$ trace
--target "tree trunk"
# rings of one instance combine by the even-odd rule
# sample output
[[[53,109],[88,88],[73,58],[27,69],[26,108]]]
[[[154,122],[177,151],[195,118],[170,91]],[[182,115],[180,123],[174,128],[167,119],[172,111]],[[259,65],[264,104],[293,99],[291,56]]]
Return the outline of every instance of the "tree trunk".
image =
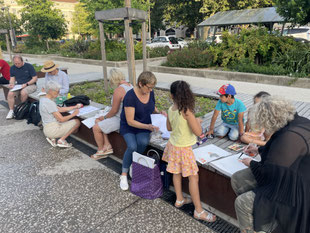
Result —
[[[49,51],[49,44],[47,39],[46,42],[47,51]]]

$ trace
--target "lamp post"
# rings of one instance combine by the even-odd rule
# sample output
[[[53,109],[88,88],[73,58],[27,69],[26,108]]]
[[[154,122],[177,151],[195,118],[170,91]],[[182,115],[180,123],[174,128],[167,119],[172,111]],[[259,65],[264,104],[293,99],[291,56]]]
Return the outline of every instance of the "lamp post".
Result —
[[[11,15],[10,17],[9,8],[7,7],[2,7],[1,10],[3,10],[4,13],[5,9],[7,9],[9,23],[10,29],[10,34],[12,46],[14,49],[15,45],[15,41],[16,41],[15,37],[15,33],[12,26]]]

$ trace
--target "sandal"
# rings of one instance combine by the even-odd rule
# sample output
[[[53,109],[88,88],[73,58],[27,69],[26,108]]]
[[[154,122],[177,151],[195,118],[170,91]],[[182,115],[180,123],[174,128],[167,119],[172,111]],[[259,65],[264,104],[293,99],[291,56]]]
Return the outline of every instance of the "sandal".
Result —
[[[56,147],[57,146],[56,141],[56,139],[51,139],[47,137],[46,136],[46,140],[54,147]]]
[[[176,200],[176,201],[174,205],[176,208],[180,208],[184,205],[192,203],[192,200],[189,198],[185,198],[181,201]]]
[[[67,142],[68,141],[59,139],[57,143],[57,146],[64,148],[68,148],[72,147],[72,144]]]
[[[213,214],[205,210],[203,210],[203,211],[199,213],[195,210],[194,211],[194,217],[195,219],[205,221],[211,223],[216,221],[216,216]],[[206,217],[202,216],[205,212],[207,215]]]
[[[95,160],[98,160],[103,158],[107,158],[108,157],[105,153],[105,151],[101,150],[99,152],[98,150],[95,154],[91,155],[91,158]]]

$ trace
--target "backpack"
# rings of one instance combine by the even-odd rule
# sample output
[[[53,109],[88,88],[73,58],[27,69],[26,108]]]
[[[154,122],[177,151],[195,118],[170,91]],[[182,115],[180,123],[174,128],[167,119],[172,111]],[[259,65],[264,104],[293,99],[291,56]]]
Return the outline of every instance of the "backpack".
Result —
[[[28,117],[30,106],[31,104],[29,100],[28,100],[25,102],[21,103],[14,108],[14,111],[13,109],[15,119],[18,120],[27,119]]]
[[[31,103],[29,110],[29,114],[27,120],[27,124],[33,124],[37,126],[38,126],[38,125],[41,121],[41,116],[39,110],[39,101],[34,101],[36,102]]]
[[[63,104],[64,105],[68,107],[69,106],[74,106],[78,104],[88,105],[90,104],[90,100],[88,96],[84,95],[80,95],[76,96],[64,101]]]

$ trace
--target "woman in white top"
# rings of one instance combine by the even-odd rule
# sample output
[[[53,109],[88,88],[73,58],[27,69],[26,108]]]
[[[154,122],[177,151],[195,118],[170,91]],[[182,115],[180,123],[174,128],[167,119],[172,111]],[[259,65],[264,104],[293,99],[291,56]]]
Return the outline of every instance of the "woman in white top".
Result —
[[[96,123],[94,127],[93,126],[93,131],[96,143],[98,147],[97,152],[90,157],[96,160],[107,157],[108,155],[113,153],[112,146],[108,138],[107,134],[111,133],[111,132],[119,130],[120,126],[120,116],[122,109],[122,105],[123,99],[127,92],[128,91],[133,88],[131,84],[126,81],[124,74],[120,71],[116,69],[112,69],[110,72],[110,84],[117,88],[115,88],[111,102],[112,107],[108,114],[100,117],[96,119]]]
[[[49,81],[45,86],[46,96],[40,98],[39,107],[41,117],[43,124],[43,131],[45,135],[47,140],[53,147],[57,146],[62,147],[71,147],[71,144],[67,143],[66,138],[78,129],[80,125],[80,121],[77,119],[71,119],[80,113],[78,109],[83,106],[80,104],[70,107],[58,107],[53,100],[58,96],[61,86],[57,82],[53,81]],[[60,113],[71,111],[71,110],[75,110],[71,115],[64,116]],[[57,142],[56,141],[57,138],[59,138]]]

